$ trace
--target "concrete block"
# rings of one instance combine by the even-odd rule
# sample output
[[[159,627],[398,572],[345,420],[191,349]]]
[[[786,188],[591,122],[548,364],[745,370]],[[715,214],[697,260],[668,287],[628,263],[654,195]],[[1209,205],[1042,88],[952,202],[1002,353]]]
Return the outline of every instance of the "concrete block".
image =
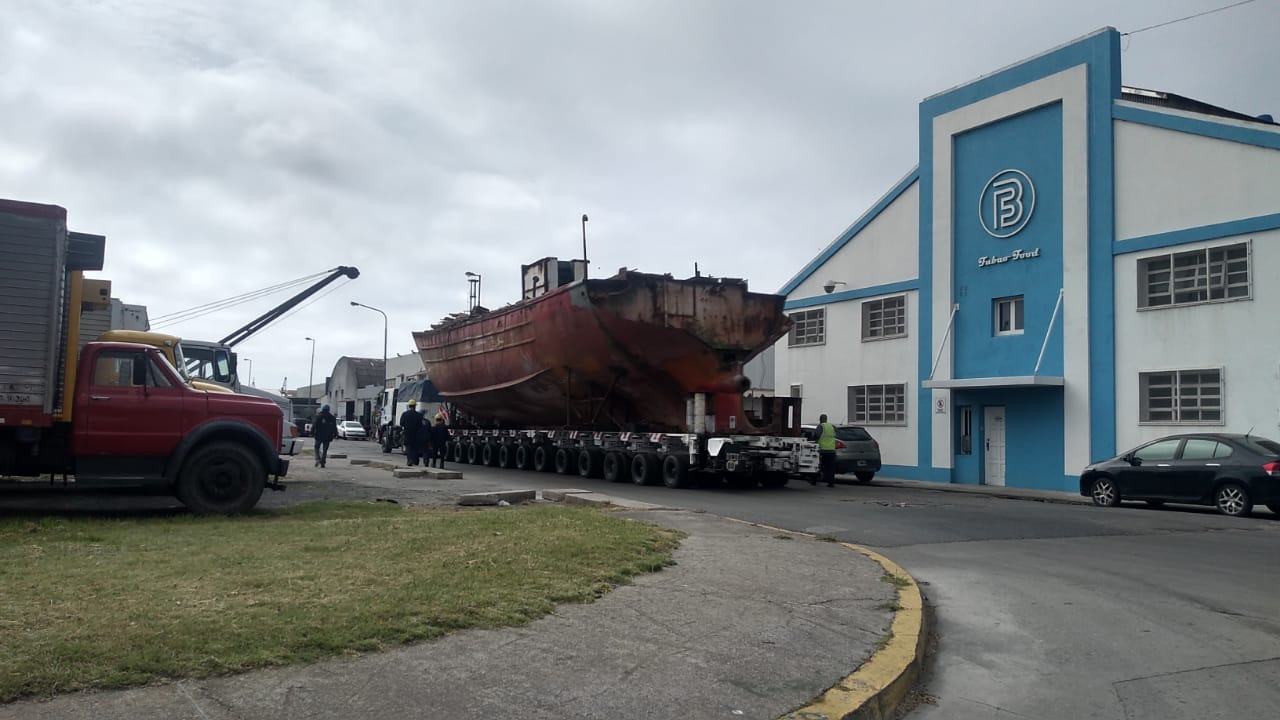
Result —
[[[327,459],[331,460],[334,459],[347,459],[348,455],[345,453],[340,453],[332,452],[327,455]]]
[[[617,507],[636,510],[645,510],[662,509],[664,506],[626,499],[592,492],[572,493],[565,496],[563,501],[568,505],[611,505]]]
[[[437,468],[427,468],[426,473],[428,478],[437,480],[460,479],[464,476],[460,470],[453,470]]]
[[[367,459],[359,458],[353,458],[349,461],[351,465],[370,465],[371,461]]]
[[[403,478],[422,477],[426,475],[426,471],[424,468],[412,467],[396,467],[392,472],[394,477],[399,478]]]
[[[565,501],[566,496],[573,494],[590,493],[591,491],[583,489],[571,489],[549,489],[541,491],[541,498],[546,501],[559,502]]]
[[[485,492],[464,494],[459,497],[458,504],[466,506],[495,505],[504,500],[512,504],[536,500],[536,490],[512,490],[508,491]]]

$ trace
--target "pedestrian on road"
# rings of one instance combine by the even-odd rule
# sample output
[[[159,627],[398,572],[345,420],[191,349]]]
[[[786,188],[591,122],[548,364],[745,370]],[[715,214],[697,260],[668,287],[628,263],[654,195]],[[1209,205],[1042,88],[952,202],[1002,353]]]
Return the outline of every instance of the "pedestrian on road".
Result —
[[[312,433],[315,441],[315,466],[325,468],[330,443],[337,436],[337,424],[335,416],[331,413],[329,404],[324,404],[313,423]]]
[[[827,414],[820,414],[817,437],[819,447],[820,469],[821,479],[826,482],[828,487],[834,487],[834,474],[836,443],[836,431],[834,425],[828,422]],[[816,482],[811,480],[810,485],[816,485]]]
[[[425,448],[424,418],[416,409],[416,399],[409,399],[406,410],[399,419],[399,423],[402,428],[408,466],[416,466],[424,454]]]
[[[436,424],[430,428],[430,453],[428,465],[442,469],[445,458],[445,453],[451,434],[441,413],[437,413],[434,418]]]

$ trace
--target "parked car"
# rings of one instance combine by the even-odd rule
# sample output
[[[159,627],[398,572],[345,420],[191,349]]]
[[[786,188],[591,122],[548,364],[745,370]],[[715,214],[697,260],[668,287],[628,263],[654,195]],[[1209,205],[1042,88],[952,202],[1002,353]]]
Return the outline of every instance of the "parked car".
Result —
[[[1280,443],[1259,436],[1221,433],[1196,433],[1164,437],[1134,448],[1114,458],[1087,466],[1080,476],[1080,493],[1102,506],[1117,506],[1124,500],[1143,500],[1155,507],[1167,502],[1217,506],[1218,511],[1231,516],[1247,516],[1256,504],[1264,504],[1274,513],[1280,514]]]
[[[365,429],[360,422],[351,420],[339,422],[337,426],[338,437],[342,439],[355,440],[363,440],[367,437]]]
[[[836,443],[835,474],[853,474],[860,483],[869,483],[881,468],[881,455],[878,443],[864,427],[853,425],[836,425]],[[802,430],[806,438],[817,441],[817,427],[813,425],[803,425]]]

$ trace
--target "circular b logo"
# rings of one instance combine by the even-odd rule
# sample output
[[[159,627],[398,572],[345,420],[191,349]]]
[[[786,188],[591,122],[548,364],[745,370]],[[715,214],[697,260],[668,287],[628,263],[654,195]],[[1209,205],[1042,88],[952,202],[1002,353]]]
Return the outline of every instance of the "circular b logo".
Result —
[[[990,179],[982,191],[979,201],[979,217],[985,231],[990,235],[997,238],[1009,238],[1023,230],[1031,218],[1035,205],[1035,189],[1028,175],[1020,170],[1007,169],[998,173]]]

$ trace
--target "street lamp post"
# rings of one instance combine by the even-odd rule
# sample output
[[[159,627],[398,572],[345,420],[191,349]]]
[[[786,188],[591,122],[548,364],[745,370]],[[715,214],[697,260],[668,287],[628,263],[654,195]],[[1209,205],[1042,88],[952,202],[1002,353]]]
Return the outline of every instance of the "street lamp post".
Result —
[[[380,398],[380,402],[385,402],[386,379],[387,373],[387,336],[388,320],[385,312],[377,308],[354,301],[350,301],[350,306],[361,307],[375,311],[382,315],[384,320],[384,336],[383,359],[383,369],[381,374],[383,375],[383,392]]]
[[[589,265],[587,258],[587,246],[585,230],[586,223],[588,222],[588,215],[584,213],[581,218],[582,224],[583,257],[584,262],[583,273],[583,279],[587,279],[587,269]]]
[[[310,370],[308,388],[308,402],[309,410],[313,417],[315,413],[314,384],[313,386],[314,374],[315,339],[310,337],[304,338],[311,343],[311,355]]]

